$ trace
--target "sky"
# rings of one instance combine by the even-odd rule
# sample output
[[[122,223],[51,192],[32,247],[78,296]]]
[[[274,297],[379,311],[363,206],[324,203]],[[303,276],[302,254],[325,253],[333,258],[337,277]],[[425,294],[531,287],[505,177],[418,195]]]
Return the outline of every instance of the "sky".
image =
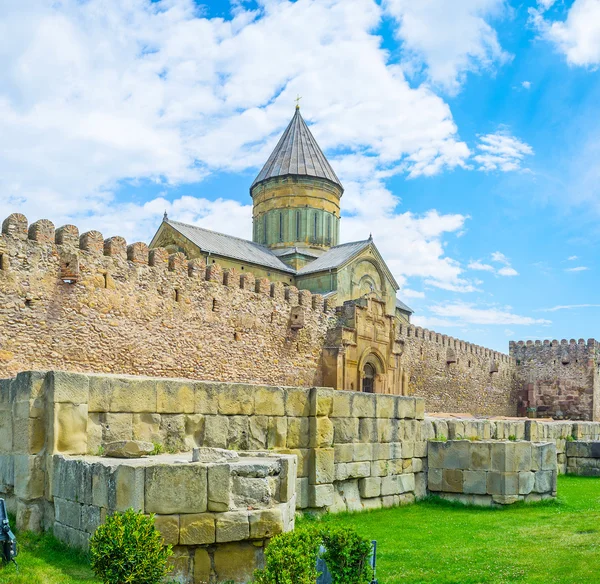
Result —
[[[600,335],[599,265],[596,259],[600,235],[600,0],[295,0],[159,0],[0,0],[0,204],[4,213],[23,212],[31,222],[41,218],[135,241],[150,241],[166,209],[170,218],[251,239],[251,201],[248,188],[294,113],[295,97],[300,96],[301,112],[343,184],[341,241],[365,239],[370,233],[401,287],[398,296],[414,310],[414,324],[507,353],[509,340],[590,338]]]

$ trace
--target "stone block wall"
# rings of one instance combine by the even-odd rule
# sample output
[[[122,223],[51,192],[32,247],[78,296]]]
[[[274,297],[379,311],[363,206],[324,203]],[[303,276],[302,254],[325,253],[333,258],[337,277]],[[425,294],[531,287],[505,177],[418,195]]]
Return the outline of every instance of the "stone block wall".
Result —
[[[399,362],[409,393],[424,397],[426,410],[430,412],[466,412],[483,416],[515,416],[517,412],[517,399],[516,362],[512,357],[495,351],[412,325],[399,325],[397,341],[402,347]]]
[[[600,440],[588,441],[578,440],[580,441],[568,441],[566,447],[566,455],[567,473],[582,476],[591,476],[600,477]]]
[[[110,513],[130,508],[155,515],[155,523],[165,542],[173,546],[173,577],[185,582],[212,583],[227,581],[246,582],[262,563],[264,546],[270,537],[294,528],[296,460],[293,456],[258,453],[244,453],[239,458],[213,463],[191,462],[191,456],[172,455],[130,460],[54,455],[53,460],[53,498],[55,514],[54,533],[61,540],[74,547],[87,549],[91,535]]]
[[[534,443],[526,441],[486,441],[453,440],[445,442],[430,441],[428,447],[428,490],[448,500],[456,500],[465,503],[486,506],[511,504],[520,500],[535,501],[556,497],[557,467],[555,445],[550,443]]]
[[[600,354],[600,345],[595,339],[564,340],[515,342],[510,342],[510,354],[517,362],[517,375],[519,382],[519,403],[521,415],[579,420],[600,420],[600,377],[597,370]]]
[[[237,450],[265,450],[297,456],[296,508],[300,509],[335,510],[356,510],[405,503],[425,494],[425,464],[427,432],[423,400],[419,398],[337,391],[326,388],[301,388],[203,382],[188,380],[57,372],[21,372],[16,378],[0,381],[1,430],[7,439],[0,446],[0,489],[16,510],[19,527],[37,530],[50,528],[54,521],[52,506],[52,455],[97,455],[103,443],[134,439],[158,442],[169,452],[188,452],[199,445]]]
[[[511,439],[553,443],[556,448],[558,473],[563,474],[567,472],[566,446],[569,440],[600,440],[600,423],[589,422],[549,421],[523,419],[486,419],[435,417],[425,418],[429,427],[427,432],[438,440],[458,440],[462,439],[477,440],[506,440]]]

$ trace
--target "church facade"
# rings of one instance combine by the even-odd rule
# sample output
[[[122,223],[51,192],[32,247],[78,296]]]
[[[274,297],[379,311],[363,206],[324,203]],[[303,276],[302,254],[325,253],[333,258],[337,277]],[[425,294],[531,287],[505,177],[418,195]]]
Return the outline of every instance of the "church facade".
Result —
[[[166,216],[150,244],[150,248],[164,247],[171,252],[183,252],[189,259],[203,258],[207,264],[218,263],[227,268],[251,272],[257,277],[262,277],[323,296],[339,306],[350,300],[371,297],[380,302],[386,315],[398,318],[408,324],[413,311],[397,298],[398,285],[371,237],[361,241],[340,243],[341,202],[344,188],[301,115],[297,106],[293,117],[266,163],[250,187],[250,195],[253,201],[253,237],[251,241],[172,220]]]

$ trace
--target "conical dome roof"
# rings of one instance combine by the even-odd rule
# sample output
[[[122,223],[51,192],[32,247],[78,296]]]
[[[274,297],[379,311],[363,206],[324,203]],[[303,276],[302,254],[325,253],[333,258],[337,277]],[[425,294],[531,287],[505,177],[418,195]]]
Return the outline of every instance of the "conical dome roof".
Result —
[[[264,166],[252,184],[251,189],[258,184],[270,178],[289,175],[315,177],[329,180],[344,190],[342,185],[309,129],[301,115],[298,106],[293,117],[274,150]]]

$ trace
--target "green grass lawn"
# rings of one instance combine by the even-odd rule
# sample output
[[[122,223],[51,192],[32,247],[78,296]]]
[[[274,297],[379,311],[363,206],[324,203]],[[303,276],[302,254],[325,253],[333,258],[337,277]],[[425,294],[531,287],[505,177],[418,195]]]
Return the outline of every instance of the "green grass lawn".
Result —
[[[324,516],[323,521],[334,525],[354,527],[361,535],[378,541],[378,577],[381,584],[433,583],[438,584],[520,583],[600,583],[600,482],[597,478],[559,477],[558,501],[526,505],[520,504],[504,509],[484,509],[460,506],[437,500],[428,500],[412,506],[363,513]]]
[[[381,584],[411,583],[462,584],[527,582],[536,583],[600,583],[600,480],[574,477],[559,477],[559,502],[515,506],[500,510],[468,508],[431,500],[410,506],[358,514],[328,515],[322,520],[328,523],[353,527],[364,536],[378,541],[378,577]],[[12,565],[0,569],[0,584],[53,584],[98,583],[93,577],[85,557],[67,549],[49,535],[17,534],[19,545],[19,573]]]

